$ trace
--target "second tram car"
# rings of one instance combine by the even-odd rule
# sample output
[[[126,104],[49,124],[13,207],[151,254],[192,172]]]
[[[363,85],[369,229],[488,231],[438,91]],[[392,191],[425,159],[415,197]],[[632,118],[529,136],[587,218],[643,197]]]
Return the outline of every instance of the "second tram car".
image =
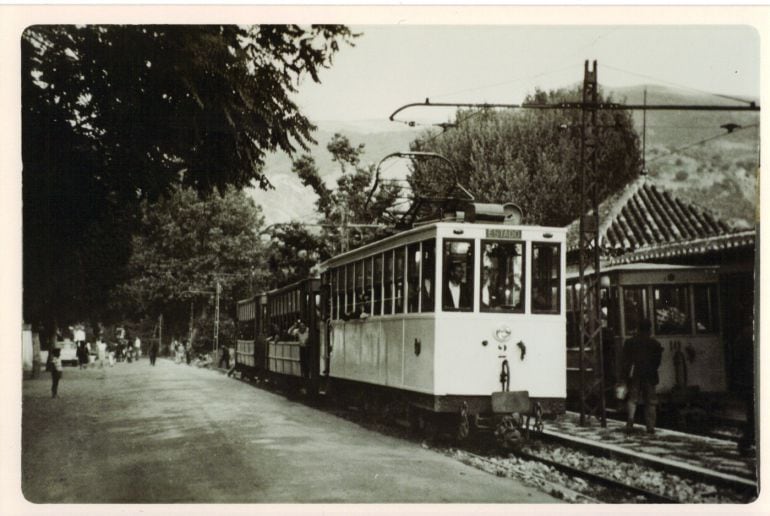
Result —
[[[465,437],[472,428],[494,428],[503,439],[516,440],[521,415],[564,412],[566,393],[565,237],[566,229],[508,223],[501,205],[476,205],[465,209],[465,219],[428,223],[330,259],[323,264],[320,285],[309,280],[241,302],[238,316],[247,327],[255,326],[254,349],[239,343],[238,366],[242,370],[294,376],[297,370],[278,363],[293,360],[291,352],[263,338],[273,334],[272,342],[291,342],[285,332],[298,316],[313,327],[307,350],[305,383],[346,397],[352,396],[389,414],[403,414],[417,424],[448,423],[456,426],[458,437]],[[496,214],[491,221],[477,222],[483,212]],[[267,310],[260,322],[259,310]]]
[[[625,341],[636,334],[641,319],[649,319],[652,323],[652,334],[664,347],[659,373],[658,393],[662,401],[676,404],[692,402],[696,397],[705,398],[718,396],[727,390],[725,349],[720,333],[718,271],[716,267],[654,264],[642,263],[612,266],[601,270],[602,332],[605,384],[609,389],[614,384],[622,382],[622,349]],[[577,327],[577,310],[575,289],[579,288],[577,275],[570,274],[567,291],[569,328],[568,335],[568,385],[570,392],[579,388],[578,377],[579,331]]]

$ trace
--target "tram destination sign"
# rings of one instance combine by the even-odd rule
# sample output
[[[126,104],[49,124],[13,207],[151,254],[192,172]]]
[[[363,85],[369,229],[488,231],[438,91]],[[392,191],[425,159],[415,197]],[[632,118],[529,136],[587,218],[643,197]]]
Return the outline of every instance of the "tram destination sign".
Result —
[[[486,238],[503,239],[521,239],[522,234],[520,230],[497,228],[487,228],[486,231]]]

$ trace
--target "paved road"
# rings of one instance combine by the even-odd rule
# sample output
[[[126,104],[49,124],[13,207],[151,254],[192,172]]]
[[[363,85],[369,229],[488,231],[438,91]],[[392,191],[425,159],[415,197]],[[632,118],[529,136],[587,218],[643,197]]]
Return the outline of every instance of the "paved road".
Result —
[[[134,364],[120,363],[113,368],[84,370],[65,368],[58,399],[50,399],[50,376],[23,381],[22,488],[27,500],[39,503],[164,503],[175,502],[302,503],[387,503],[454,502],[473,503],[558,502],[553,497],[509,479],[495,477],[409,442],[373,432],[348,421],[281,396],[226,377],[220,373],[161,360],[152,368],[146,359]]]

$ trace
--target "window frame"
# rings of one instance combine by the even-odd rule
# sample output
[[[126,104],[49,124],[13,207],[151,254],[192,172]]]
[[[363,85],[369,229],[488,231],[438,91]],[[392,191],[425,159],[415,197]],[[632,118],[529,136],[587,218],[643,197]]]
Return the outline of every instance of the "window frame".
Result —
[[[478,269],[479,275],[479,288],[477,293],[479,297],[479,311],[482,313],[493,313],[522,314],[526,312],[527,297],[527,283],[526,279],[527,269],[527,260],[526,251],[527,249],[526,240],[484,239],[479,239],[479,252],[480,256]],[[521,308],[517,309],[505,309],[501,307],[496,308],[488,307],[484,307],[482,301],[483,275],[483,255],[485,254],[484,247],[487,243],[508,244],[521,244],[521,258]]]
[[[476,244],[479,238],[443,238],[441,248],[442,265],[441,268],[441,280],[440,287],[442,291],[441,311],[448,313],[471,313],[475,312],[476,300],[475,278]],[[446,308],[446,301],[443,297],[443,293],[445,285],[448,281],[448,269],[445,255],[446,246],[452,243],[469,243],[471,251],[471,264],[466,263],[466,277],[470,282],[471,302],[471,306],[467,308]]]
[[[530,313],[537,315],[561,315],[562,311],[561,307],[563,294],[562,293],[562,284],[564,281],[564,272],[562,266],[563,255],[562,244],[558,242],[530,241],[531,255],[530,274],[531,282],[529,296],[530,294]],[[557,274],[556,281],[557,285],[556,294],[555,309],[539,309],[535,307],[535,287],[537,282],[535,276],[536,263],[535,256],[535,249],[538,247],[549,247],[557,250],[556,260],[556,268]],[[549,278],[549,283],[555,279]]]

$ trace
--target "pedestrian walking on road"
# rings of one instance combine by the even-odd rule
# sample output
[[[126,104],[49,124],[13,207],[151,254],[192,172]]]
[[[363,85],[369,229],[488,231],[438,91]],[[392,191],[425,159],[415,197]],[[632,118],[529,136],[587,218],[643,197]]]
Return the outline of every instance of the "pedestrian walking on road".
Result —
[[[107,344],[103,341],[101,337],[99,337],[96,343],[98,362],[99,360],[99,367],[102,368],[104,367],[104,362],[106,357],[107,349]]]
[[[633,429],[637,403],[641,394],[645,407],[645,417],[646,429],[648,433],[654,433],[656,414],[657,397],[655,391],[659,380],[658,371],[661,361],[663,348],[661,344],[651,336],[652,323],[647,319],[642,319],[639,324],[638,334],[625,342],[623,349],[624,372],[628,381],[627,420],[627,432]]]
[[[137,336],[134,341],[134,357],[137,362],[142,353],[141,352],[141,341],[139,337]]]
[[[58,385],[61,378],[63,369],[60,356],[61,352],[61,348],[56,348],[51,351],[51,366],[50,370],[52,379],[52,385],[51,390],[52,394],[52,398],[56,398],[58,393]]]
[[[190,341],[185,341],[185,356],[186,364],[189,365],[191,364],[192,356],[192,345]]]
[[[77,341],[77,347],[76,354],[78,359],[79,369],[86,369],[89,361],[89,352],[86,341]]]
[[[157,341],[153,341],[150,345],[149,348],[148,353],[149,351],[149,357],[151,365],[154,366],[158,352],[159,347],[159,343]]]

